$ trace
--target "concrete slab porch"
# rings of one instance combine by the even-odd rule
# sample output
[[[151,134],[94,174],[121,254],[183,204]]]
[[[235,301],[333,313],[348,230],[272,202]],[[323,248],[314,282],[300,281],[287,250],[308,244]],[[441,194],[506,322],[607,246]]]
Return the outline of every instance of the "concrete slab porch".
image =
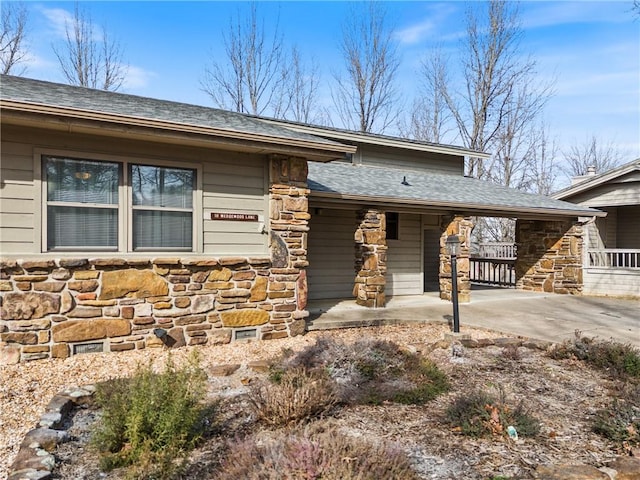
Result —
[[[472,302],[460,305],[460,321],[462,331],[467,326],[485,328],[530,338],[556,342],[573,337],[575,331],[579,330],[585,335],[627,343],[640,347],[640,301],[612,298],[549,294],[510,289],[474,287],[472,295]],[[440,300],[436,291],[420,295],[389,297],[385,308],[375,309],[358,306],[353,299],[337,299],[313,301],[308,304],[310,315],[307,330],[315,330],[396,324],[443,322],[451,324],[452,306],[450,302]]]

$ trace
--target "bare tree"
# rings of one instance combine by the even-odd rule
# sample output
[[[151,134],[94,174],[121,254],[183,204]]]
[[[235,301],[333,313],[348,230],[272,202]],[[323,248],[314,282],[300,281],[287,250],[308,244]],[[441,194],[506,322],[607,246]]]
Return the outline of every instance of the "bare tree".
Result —
[[[622,163],[623,158],[623,154],[615,145],[612,141],[603,144],[602,140],[594,134],[582,143],[576,143],[563,153],[564,160],[562,168],[563,172],[569,177],[576,176],[587,175],[589,167],[593,167],[597,173],[601,173],[616,167]]]
[[[304,62],[297,47],[293,47],[290,56],[283,64],[281,70],[281,84],[283,88],[278,89],[272,106],[274,117],[287,119],[305,123],[317,122],[321,118],[317,103],[319,80],[319,68],[313,59],[308,63]]]
[[[334,74],[336,84],[333,94],[334,105],[345,127],[365,132],[382,132],[397,119],[398,97],[395,82],[399,61],[397,49],[392,40],[392,31],[387,24],[385,11],[380,3],[372,1],[360,5],[360,10],[353,9],[343,28],[341,47],[344,58],[346,71],[345,75]]]
[[[210,66],[206,67],[204,77],[201,83],[203,89],[219,107],[241,112],[261,115],[274,108],[274,101],[278,99],[284,80],[280,72],[285,59],[282,37],[277,23],[272,37],[267,37],[264,27],[264,21],[259,19],[256,4],[252,2],[248,16],[244,18],[231,19],[228,31],[223,34],[227,62],[219,62],[212,58]],[[276,105],[276,110],[282,111],[281,105]]]
[[[467,11],[466,35],[462,44],[461,59],[462,86],[457,90],[446,84],[440,86],[441,93],[453,117],[461,141],[468,148],[482,151],[501,150],[500,142],[512,138],[509,125],[521,125],[536,118],[533,113],[539,112],[551,93],[550,86],[532,87],[536,72],[536,61],[521,58],[521,40],[523,32],[520,23],[518,5],[501,0],[492,0]],[[488,170],[479,159],[471,157],[468,162],[466,174],[478,178],[488,177]]]
[[[54,45],[53,49],[57,57],[65,77],[70,84],[113,91],[120,89],[126,77],[128,66],[123,63],[122,58],[123,53],[120,43],[110,37],[104,28],[100,28],[100,34],[96,33],[91,15],[86,11],[80,9],[76,2],[73,19],[65,24],[66,39],[62,47]]]
[[[536,170],[536,150],[539,146],[535,131],[538,127],[537,122],[547,98],[530,92],[530,84],[526,83],[514,87],[515,93],[510,103],[509,108],[505,110],[501,124],[495,136],[495,148],[489,165],[486,169],[486,177],[496,183],[521,190],[530,191],[534,189],[532,171]]]
[[[488,162],[470,156],[464,172],[470,176],[489,180],[508,186],[525,190],[536,190],[539,179],[534,163],[539,156],[535,149],[539,147],[535,131],[548,99],[552,94],[552,86],[538,81],[535,61],[523,55],[521,46],[523,33],[517,4],[501,0],[489,0],[488,2],[472,4],[466,12],[466,33],[461,44],[459,74],[441,73],[444,63],[423,62],[422,74],[425,82],[435,88],[444,100],[449,111],[459,140],[466,148],[494,153]],[[501,219],[490,220],[476,219],[475,237],[481,240],[488,238],[501,241],[512,237],[513,222]],[[451,79],[460,78],[460,82],[441,81],[440,78]]]
[[[0,33],[0,62],[3,74],[23,75],[27,68],[19,64],[25,62],[27,55],[25,48],[25,39],[28,21],[28,12],[26,6],[22,3],[4,2],[2,6],[2,30]]]
[[[449,82],[448,71],[442,51],[438,48],[422,61],[422,80],[419,94],[414,101],[411,111],[409,128],[399,128],[404,136],[420,140],[437,143],[442,141],[451,131],[451,114],[441,93]]]
[[[533,193],[544,195],[550,195],[556,188],[556,183],[560,169],[558,163],[559,148],[556,139],[551,137],[550,128],[544,121],[539,126],[531,131],[531,158],[529,163],[531,180],[529,190]]]
[[[640,0],[634,0],[633,3],[632,8],[632,12],[635,16],[637,18],[635,19],[640,18]]]

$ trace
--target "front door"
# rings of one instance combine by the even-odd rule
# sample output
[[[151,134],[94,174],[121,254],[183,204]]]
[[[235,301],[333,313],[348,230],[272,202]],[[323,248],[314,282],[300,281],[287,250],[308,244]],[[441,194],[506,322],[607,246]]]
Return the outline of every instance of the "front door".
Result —
[[[439,291],[439,277],[440,255],[440,245],[441,231],[438,229],[425,229],[423,239],[424,237],[423,250],[424,248],[423,261],[424,283],[424,291],[427,292]]]

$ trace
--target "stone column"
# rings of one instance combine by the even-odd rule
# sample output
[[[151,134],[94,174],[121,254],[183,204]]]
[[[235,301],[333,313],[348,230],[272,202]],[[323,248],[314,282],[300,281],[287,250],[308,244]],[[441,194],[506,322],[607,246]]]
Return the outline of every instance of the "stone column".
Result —
[[[385,215],[383,211],[372,209],[363,209],[357,212],[357,228],[354,236],[355,244],[355,267],[356,275],[353,293],[359,305],[376,308],[385,307],[385,282],[387,249],[386,240],[386,228]]]
[[[307,281],[304,269],[308,266],[307,253],[307,237],[309,229],[308,197],[309,191],[307,183],[308,168],[307,159],[274,155],[270,157],[270,235],[269,242],[272,264],[269,277],[268,296],[274,304],[271,315],[272,323],[286,323],[290,335],[304,333],[304,318],[309,315],[306,309],[307,289]]]
[[[516,221],[516,234],[517,256],[515,268],[516,272],[516,288],[526,290],[565,294],[581,294],[583,287],[582,257],[583,251],[583,225],[576,220],[550,221],[520,220]]]
[[[448,253],[445,244],[446,240],[449,235],[458,235],[460,242],[459,252],[457,258],[458,301],[462,303],[469,303],[471,295],[470,272],[470,251],[471,233],[474,226],[470,217],[456,216],[451,217],[443,217],[441,228],[444,229],[440,239],[440,268],[439,272],[440,294],[440,299],[452,301],[452,290],[451,257]]]

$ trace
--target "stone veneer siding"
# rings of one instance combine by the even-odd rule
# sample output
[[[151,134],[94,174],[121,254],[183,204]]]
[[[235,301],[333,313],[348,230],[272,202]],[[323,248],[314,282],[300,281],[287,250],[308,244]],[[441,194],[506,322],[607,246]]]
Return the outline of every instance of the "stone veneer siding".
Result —
[[[229,343],[238,330],[255,330],[257,339],[272,339],[302,334],[305,329],[307,286],[305,269],[308,265],[307,256],[308,210],[307,163],[304,158],[270,157],[269,210],[269,257],[211,257],[207,256],[142,259],[122,258],[75,258],[15,260],[5,259],[0,262],[0,364],[54,357],[65,358],[73,352],[74,345],[101,342],[105,351],[119,351],[152,347]],[[153,331],[164,334],[160,339]]]
[[[386,234],[386,217],[383,211],[372,209],[362,209],[357,212],[357,227],[354,235],[355,247],[355,268],[356,274],[353,293],[357,304],[368,307],[380,308],[385,306],[385,280],[387,255]]]
[[[460,242],[459,253],[456,258],[457,268],[458,292],[458,302],[469,303],[471,298],[470,265],[470,254],[471,234],[474,226],[470,217],[455,216],[453,217],[443,217],[441,226],[443,230],[440,240],[440,271],[439,275],[440,293],[440,299],[452,301],[452,282],[451,257],[447,251],[446,244],[447,237],[450,235],[458,235]]]
[[[564,221],[551,221],[517,220],[516,225],[516,237],[517,253],[516,267],[516,288],[528,290],[562,294],[581,294],[583,287],[583,227],[580,222],[568,220]]]

